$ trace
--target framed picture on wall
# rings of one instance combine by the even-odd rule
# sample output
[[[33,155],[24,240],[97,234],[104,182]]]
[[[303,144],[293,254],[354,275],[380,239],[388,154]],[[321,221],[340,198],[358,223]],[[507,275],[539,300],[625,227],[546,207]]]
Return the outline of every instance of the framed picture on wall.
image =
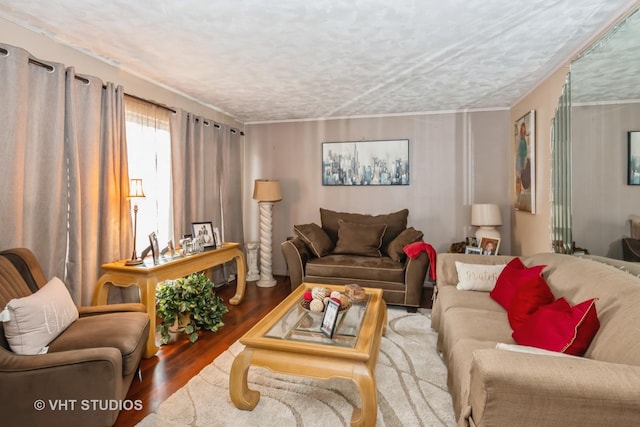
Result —
[[[532,110],[514,122],[514,129],[515,157],[515,209],[528,212],[535,214],[535,183],[536,179],[535,172],[535,110]]]
[[[373,186],[396,185],[409,185],[409,140],[404,138],[399,140],[381,140],[342,142],[323,142],[322,147],[322,185],[329,186]]]
[[[629,131],[628,134],[628,185],[640,185],[640,131]]]

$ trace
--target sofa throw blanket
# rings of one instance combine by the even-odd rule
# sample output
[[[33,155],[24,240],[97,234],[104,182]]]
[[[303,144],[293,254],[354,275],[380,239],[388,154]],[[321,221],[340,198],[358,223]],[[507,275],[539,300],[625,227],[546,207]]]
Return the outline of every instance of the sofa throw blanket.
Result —
[[[414,259],[418,257],[421,252],[426,252],[430,262],[429,269],[429,275],[432,280],[436,281],[436,265],[437,253],[435,249],[431,244],[424,242],[415,242],[404,246],[403,250],[409,258]]]

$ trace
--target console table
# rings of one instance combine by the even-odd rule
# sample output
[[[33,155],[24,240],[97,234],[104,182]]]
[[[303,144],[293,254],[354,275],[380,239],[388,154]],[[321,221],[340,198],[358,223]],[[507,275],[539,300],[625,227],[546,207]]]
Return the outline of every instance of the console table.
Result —
[[[246,285],[246,263],[244,254],[240,249],[240,244],[224,242],[222,247],[182,257],[176,257],[172,259],[160,259],[159,265],[154,265],[152,260],[146,259],[144,264],[132,266],[126,266],[124,260],[107,263],[101,266],[104,273],[98,281],[94,296],[94,305],[106,304],[109,288],[105,284],[110,283],[115,286],[124,287],[135,285],[139,287],[141,296],[141,303],[145,305],[150,318],[150,329],[144,357],[150,359],[158,350],[155,340],[156,319],[155,300],[155,289],[157,284],[164,281],[186,276],[193,273],[206,270],[229,261],[235,260],[237,267],[237,285],[236,294],[228,302],[233,305],[239,304],[244,296]]]

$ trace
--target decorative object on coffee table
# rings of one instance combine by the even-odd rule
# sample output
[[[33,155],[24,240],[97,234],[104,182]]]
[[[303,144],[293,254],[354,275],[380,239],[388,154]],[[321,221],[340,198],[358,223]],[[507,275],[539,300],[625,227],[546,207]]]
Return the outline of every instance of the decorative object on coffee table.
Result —
[[[275,202],[282,200],[279,181],[272,180],[259,179],[255,181],[253,199],[258,201],[260,210],[260,278],[255,285],[262,287],[272,287],[276,285],[276,281],[273,277],[272,272],[272,209]]]
[[[198,331],[203,329],[214,332],[224,325],[222,321],[222,315],[229,311],[222,299],[214,293],[214,283],[202,273],[195,273],[186,277],[163,283],[156,288],[156,313],[162,320],[156,329],[161,333],[160,344],[167,344],[170,338],[169,331],[177,323],[177,331],[189,336],[189,340],[193,343],[198,340]]]

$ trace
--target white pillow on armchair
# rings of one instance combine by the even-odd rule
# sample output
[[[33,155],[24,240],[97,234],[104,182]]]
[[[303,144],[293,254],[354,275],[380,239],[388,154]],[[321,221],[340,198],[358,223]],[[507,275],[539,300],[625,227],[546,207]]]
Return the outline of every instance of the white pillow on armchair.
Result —
[[[13,352],[22,355],[32,355],[42,353],[46,353],[48,344],[61,334],[65,329],[79,318],[78,310],[63,282],[57,278],[53,278],[46,285],[30,296],[10,300],[2,313],[1,319],[4,323],[4,334]]]

